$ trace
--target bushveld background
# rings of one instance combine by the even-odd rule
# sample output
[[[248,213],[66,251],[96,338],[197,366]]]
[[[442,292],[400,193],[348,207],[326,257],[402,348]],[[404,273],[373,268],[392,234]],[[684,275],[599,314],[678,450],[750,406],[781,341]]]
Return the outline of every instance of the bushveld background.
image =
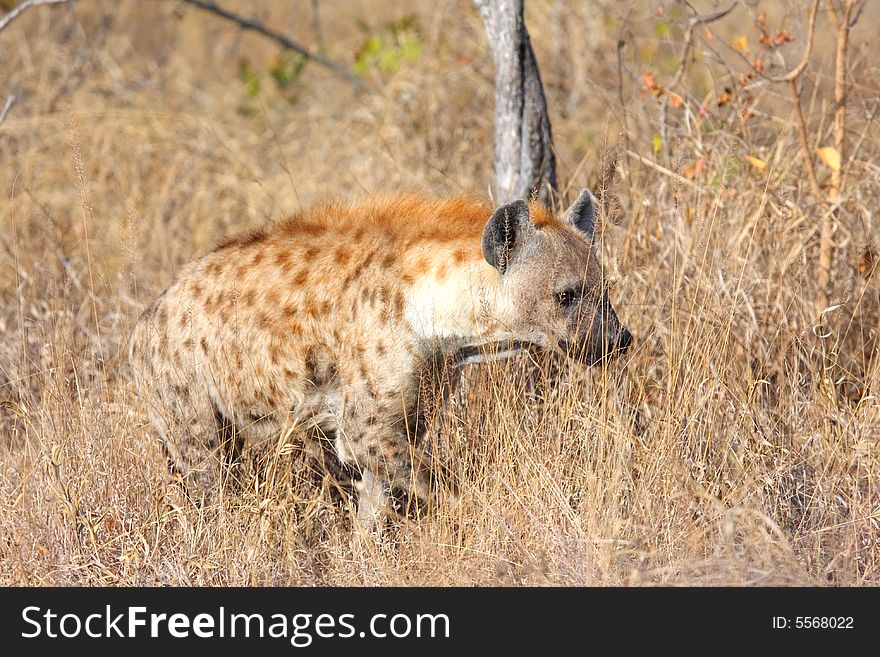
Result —
[[[562,186],[570,194],[586,184],[600,190],[604,222],[601,249],[618,313],[636,338],[629,355],[601,370],[569,369],[537,386],[517,362],[474,370],[441,427],[462,481],[461,504],[438,503],[424,514],[399,523],[378,539],[352,541],[351,512],[332,481],[301,456],[295,433],[258,456],[245,486],[213,507],[199,508],[182,496],[135,400],[122,350],[141,309],[170,283],[178,267],[209,249],[224,236],[330,198],[358,199],[384,189],[416,190],[430,196],[488,193],[493,183],[493,64],[478,14],[468,1],[224,1],[222,6],[259,21],[344,65],[368,85],[367,91],[273,42],[175,0],[84,1],[30,10],[0,34],[0,102],[15,93],[0,132],[0,584],[248,584],[397,585],[880,584],[880,392],[877,199],[880,187],[876,5],[859,6],[849,38],[845,104],[835,102],[835,29],[826,2],[819,3],[813,50],[796,80],[808,149],[804,149],[789,83],[767,81],[796,67],[807,43],[809,2],[743,0],[723,19],[697,24],[691,17],[728,8],[729,2],[528,0],[525,14],[547,93]],[[835,148],[835,120],[843,106],[846,148]]]

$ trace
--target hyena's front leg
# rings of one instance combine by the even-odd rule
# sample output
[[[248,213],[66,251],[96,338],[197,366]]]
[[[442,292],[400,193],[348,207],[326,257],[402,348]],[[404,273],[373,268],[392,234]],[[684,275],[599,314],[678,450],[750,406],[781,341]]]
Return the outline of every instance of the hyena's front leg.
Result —
[[[389,508],[390,496],[389,484],[379,476],[367,469],[361,469],[361,480],[355,483],[355,488],[358,492],[357,513],[357,521],[359,526],[366,531],[371,531],[380,526],[383,518]]]
[[[405,413],[398,398],[381,403],[349,401],[343,412],[343,418],[339,425],[336,441],[336,449],[341,460],[357,468],[361,474],[361,480],[355,484],[358,494],[358,524],[366,530],[374,530],[389,511],[392,490],[401,490],[421,500],[428,500],[431,488],[430,465],[419,452],[415,438],[422,422],[412,413]]]

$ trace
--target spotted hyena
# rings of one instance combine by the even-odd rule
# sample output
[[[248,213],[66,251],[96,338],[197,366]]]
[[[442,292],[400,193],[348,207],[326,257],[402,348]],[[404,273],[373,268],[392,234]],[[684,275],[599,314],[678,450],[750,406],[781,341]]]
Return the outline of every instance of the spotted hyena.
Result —
[[[150,416],[175,468],[194,491],[207,491],[215,484],[229,429],[239,440],[258,441],[279,437],[288,427],[309,425],[332,443],[337,458],[359,474],[358,518],[368,524],[381,512],[391,490],[407,491],[423,499],[429,493],[430,455],[423,441],[428,416],[444,384],[437,375],[438,363],[455,366],[471,360],[503,356],[531,345],[560,350],[589,365],[628,348],[632,336],[620,323],[609,302],[593,244],[595,200],[586,188],[563,216],[553,217],[539,204],[517,201],[498,208],[463,198],[432,201],[405,195],[385,196],[358,205],[332,204],[307,210],[281,222],[227,242],[184,268],[177,280],[146,309],[133,332],[130,352],[141,393],[149,399]]]

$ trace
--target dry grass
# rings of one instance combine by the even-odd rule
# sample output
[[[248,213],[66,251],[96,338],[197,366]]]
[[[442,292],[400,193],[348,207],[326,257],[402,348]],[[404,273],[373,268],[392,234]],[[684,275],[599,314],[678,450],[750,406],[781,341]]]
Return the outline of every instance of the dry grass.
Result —
[[[726,44],[741,33],[756,41],[746,5],[695,43],[701,59],[689,67],[678,90],[695,108],[705,101],[708,117],[669,110],[670,128],[655,161],[687,182],[627,157],[626,147],[651,160],[660,106],[641,86],[640,74],[650,68],[661,84],[675,74],[681,29],[664,32],[650,2],[625,15],[627,3],[605,2],[606,13],[590,11],[594,3],[530,2],[528,20],[547,89],[563,182],[607,186],[603,253],[609,271],[620,277],[614,305],[637,339],[631,355],[603,371],[568,370],[539,394],[518,383],[514,364],[476,370],[443,429],[464,487],[459,506],[444,501],[375,542],[351,543],[351,511],[292,446],[262,456],[246,490],[228,497],[219,507],[199,510],[183,500],[136,404],[124,365],[113,359],[144,305],[170,282],[178,266],[208,249],[225,233],[331,197],[359,197],[390,187],[438,194],[485,191],[491,185],[492,65],[476,14],[465,1],[403,3],[395,10],[378,1],[322,2],[321,25],[328,54],[349,64],[365,38],[356,21],[365,20],[373,32],[409,11],[415,15],[422,53],[396,70],[367,72],[378,91],[361,96],[312,65],[282,94],[265,72],[276,52],[271,44],[171,2],[82,2],[72,9],[35,10],[1,34],[0,92],[19,91],[0,133],[0,584],[802,584],[875,585],[880,583],[880,381],[876,345],[880,306],[875,269],[880,138],[872,120],[878,82],[867,15],[853,34],[849,127],[853,147],[835,239],[831,297],[841,307],[818,308],[815,265],[820,208],[810,196],[785,89],[760,84],[753,91],[752,118],[716,101],[726,86],[744,95],[735,78],[744,65]],[[833,112],[829,30],[823,22],[801,95],[816,146],[827,144]],[[317,41],[307,2],[289,11],[267,2],[229,2],[310,44]],[[238,77],[243,58],[263,74],[263,90],[255,100]],[[770,18],[798,35],[801,2]],[[616,43],[623,37],[623,86],[619,87]],[[762,172],[746,163],[749,154],[768,163]],[[781,50],[795,62],[800,42]]]

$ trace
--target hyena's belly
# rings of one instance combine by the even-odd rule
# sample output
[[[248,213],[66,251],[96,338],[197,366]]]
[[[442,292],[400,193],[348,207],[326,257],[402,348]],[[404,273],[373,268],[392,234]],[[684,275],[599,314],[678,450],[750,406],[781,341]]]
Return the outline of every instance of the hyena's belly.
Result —
[[[318,389],[308,381],[303,381],[283,387],[283,382],[272,385],[264,381],[262,387],[226,385],[227,389],[237,389],[238,394],[230,395],[218,390],[215,394],[218,401],[217,406],[219,413],[233,423],[242,439],[250,443],[258,443],[270,440],[282,440],[290,431],[297,432],[304,430],[311,432],[317,429],[329,436],[336,432],[340,395],[339,389],[324,387]],[[271,389],[275,394],[269,395],[265,388]]]

